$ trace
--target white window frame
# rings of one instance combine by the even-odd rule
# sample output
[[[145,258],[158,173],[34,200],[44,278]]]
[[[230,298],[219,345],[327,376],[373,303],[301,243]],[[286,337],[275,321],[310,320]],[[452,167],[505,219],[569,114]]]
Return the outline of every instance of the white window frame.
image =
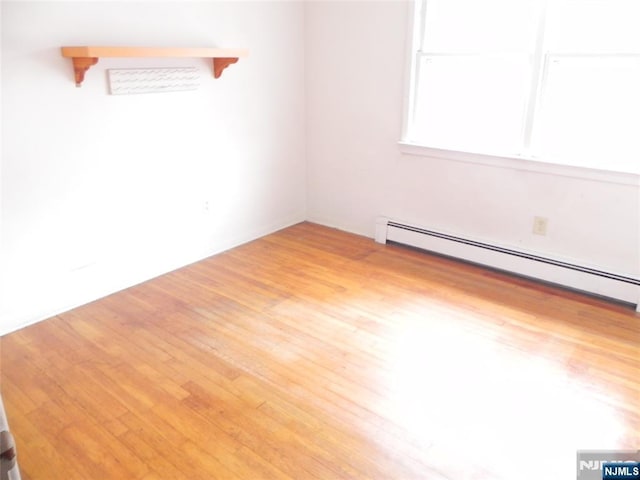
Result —
[[[487,152],[476,152],[433,147],[409,139],[410,116],[413,112],[416,99],[415,87],[417,83],[419,57],[424,32],[423,11],[428,0],[412,0],[410,8],[408,23],[407,50],[405,72],[405,94],[401,140],[397,143],[402,154],[423,157],[431,160],[435,159],[477,164],[532,172],[634,186],[640,186],[640,174],[556,163],[527,153],[509,155]],[[562,55],[555,52],[542,53],[544,38],[538,34],[532,75],[536,80],[532,85],[527,107],[523,142],[526,152],[530,152],[533,122],[543,83],[540,79],[546,72],[545,64],[551,56]],[[544,28],[544,13],[538,28]],[[609,54],[613,56],[629,54]]]

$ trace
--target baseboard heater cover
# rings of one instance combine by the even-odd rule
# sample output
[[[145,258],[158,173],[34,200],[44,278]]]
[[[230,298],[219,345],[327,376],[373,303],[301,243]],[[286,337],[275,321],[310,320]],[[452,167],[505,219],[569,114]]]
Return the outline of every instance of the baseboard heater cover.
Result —
[[[634,304],[640,312],[640,279],[633,276],[610,272],[587,266],[512,249],[421,227],[380,217],[376,222],[375,240],[379,243],[390,241],[457,258],[505,271],[549,282],[590,293]]]

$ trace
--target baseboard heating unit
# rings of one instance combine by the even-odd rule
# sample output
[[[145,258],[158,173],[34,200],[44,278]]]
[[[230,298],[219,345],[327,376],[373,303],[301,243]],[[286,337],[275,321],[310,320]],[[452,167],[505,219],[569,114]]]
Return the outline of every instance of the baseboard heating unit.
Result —
[[[632,276],[608,271],[563,260],[547,257],[437,231],[380,217],[376,222],[375,240],[379,243],[393,242],[456,258],[512,273],[549,282],[574,289],[637,305],[636,310],[640,312],[640,278]]]

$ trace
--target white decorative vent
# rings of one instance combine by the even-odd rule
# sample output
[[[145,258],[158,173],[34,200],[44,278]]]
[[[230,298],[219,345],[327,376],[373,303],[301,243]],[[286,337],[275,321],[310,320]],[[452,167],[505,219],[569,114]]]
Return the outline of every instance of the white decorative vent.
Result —
[[[200,84],[200,75],[198,69],[194,67],[178,67],[174,68],[155,68],[133,69],[108,69],[108,76],[111,95],[151,93],[179,91],[194,90],[198,88]]]

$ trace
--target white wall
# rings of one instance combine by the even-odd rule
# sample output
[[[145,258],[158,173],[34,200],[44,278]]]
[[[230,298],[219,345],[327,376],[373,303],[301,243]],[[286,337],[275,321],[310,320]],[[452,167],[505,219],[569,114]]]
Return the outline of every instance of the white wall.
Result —
[[[516,164],[497,167],[406,155],[396,145],[401,136],[409,1],[221,2],[0,2],[2,27],[2,162],[0,166],[0,334],[133,284],[306,218],[373,237],[375,218],[380,215],[630,274],[640,272],[640,234],[638,186],[520,170]],[[70,60],[59,56],[60,45],[121,45],[245,47],[251,56],[228,68],[219,80],[211,78],[211,66],[202,59],[103,59],[88,72],[82,88],[74,88]],[[202,85],[198,91],[113,97],[106,93],[105,68],[195,65],[202,71]],[[549,234],[543,238],[530,233],[533,215],[549,217]]]
[[[304,131],[304,4],[296,2],[2,2],[2,262],[3,290],[0,299],[0,333],[46,317],[304,219],[306,206]],[[83,86],[75,89],[71,61],[59,55],[62,45],[213,46],[247,48],[251,55],[228,68],[220,79],[214,80],[210,63],[202,59],[103,59],[88,71]],[[201,86],[197,91],[142,95],[108,96],[105,69],[150,66],[195,66],[201,70]]]
[[[375,217],[381,215],[423,226],[598,267],[614,272],[638,275],[640,260],[638,177],[625,177],[621,183],[580,178],[581,171],[566,169],[570,176],[521,170],[516,160],[499,167],[402,154],[397,144],[401,137],[406,68],[406,48],[410,1],[344,1],[340,2],[310,2],[306,8],[306,71],[308,194],[308,219],[373,237]],[[533,216],[543,216],[549,219],[547,236],[532,235]]]

